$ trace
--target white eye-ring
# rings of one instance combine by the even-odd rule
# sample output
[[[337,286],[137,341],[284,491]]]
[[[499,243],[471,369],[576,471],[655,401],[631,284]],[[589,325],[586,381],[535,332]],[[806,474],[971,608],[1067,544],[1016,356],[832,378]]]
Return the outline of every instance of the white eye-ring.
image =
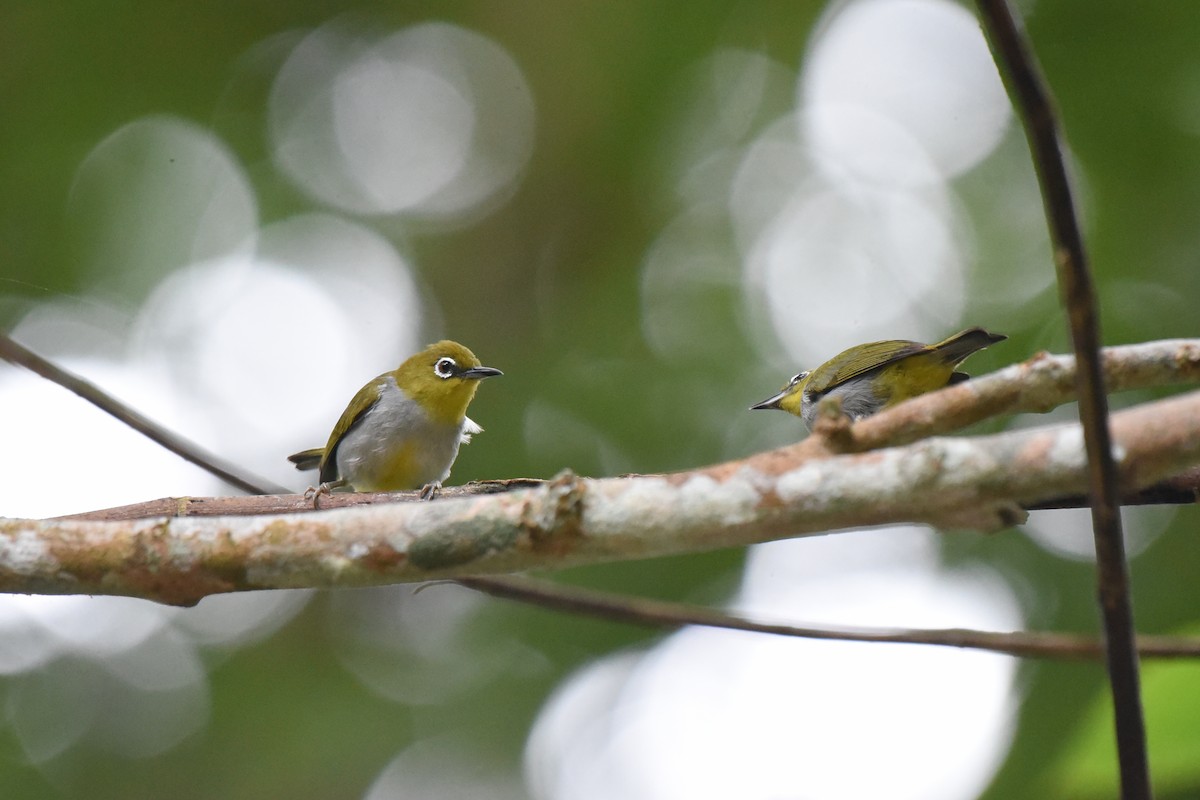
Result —
[[[790,380],[789,385],[794,385],[808,376],[811,373],[808,371],[804,371],[797,374]]]
[[[448,379],[454,375],[457,365],[453,358],[447,357],[442,357],[434,365],[434,372],[439,378]]]

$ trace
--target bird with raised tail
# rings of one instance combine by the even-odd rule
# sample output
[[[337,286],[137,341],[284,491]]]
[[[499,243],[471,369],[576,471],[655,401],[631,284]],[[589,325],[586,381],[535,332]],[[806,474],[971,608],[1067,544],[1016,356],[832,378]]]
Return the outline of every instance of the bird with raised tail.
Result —
[[[801,417],[811,430],[819,401],[826,397],[839,397],[845,414],[855,421],[913,397],[966,380],[970,376],[955,370],[965,359],[979,350],[1006,339],[1005,335],[992,333],[974,326],[933,345],[905,340],[878,341],[849,348],[813,370],[798,373],[775,395],[755,405],[751,409],[779,409]]]

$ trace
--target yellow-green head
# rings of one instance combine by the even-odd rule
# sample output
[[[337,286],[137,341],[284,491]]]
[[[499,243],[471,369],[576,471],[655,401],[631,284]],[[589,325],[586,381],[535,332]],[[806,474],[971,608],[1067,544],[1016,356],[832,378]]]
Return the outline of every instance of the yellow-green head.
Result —
[[[813,370],[799,373],[777,394],[755,405],[750,409],[780,409],[801,417],[811,428],[818,402],[825,397],[839,397],[844,412],[853,419],[865,417],[910,398],[967,379],[967,374],[954,371],[969,355],[1008,337],[975,327],[960,332],[933,345],[905,340],[889,340],[869,343],[849,348]]]
[[[435,421],[458,424],[465,416],[467,408],[474,397],[482,378],[503,374],[500,370],[484,366],[470,349],[454,341],[443,340],[429,346],[419,353],[410,357],[391,373],[399,387]]]

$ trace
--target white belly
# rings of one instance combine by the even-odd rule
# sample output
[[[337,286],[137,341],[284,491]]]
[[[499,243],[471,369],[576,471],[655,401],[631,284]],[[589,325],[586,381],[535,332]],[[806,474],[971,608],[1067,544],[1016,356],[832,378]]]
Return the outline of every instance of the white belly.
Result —
[[[358,491],[388,491],[417,489],[431,483],[440,483],[447,478],[462,441],[469,436],[468,426],[478,427],[466,419],[454,426],[432,421],[425,412],[389,379],[382,388],[379,401],[341,440],[336,453],[338,473]]]
[[[817,397],[812,397],[806,391],[802,401],[802,417],[810,429],[814,423],[818,401],[827,397],[838,397],[841,401],[843,413],[853,421],[875,414],[883,408],[888,398],[879,396],[873,391],[871,382],[865,378],[858,378],[846,382]]]

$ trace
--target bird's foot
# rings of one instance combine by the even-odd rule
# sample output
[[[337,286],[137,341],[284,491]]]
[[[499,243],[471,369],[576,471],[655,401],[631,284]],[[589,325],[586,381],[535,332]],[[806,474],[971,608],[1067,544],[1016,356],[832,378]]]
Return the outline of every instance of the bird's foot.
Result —
[[[424,485],[420,491],[420,500],[432,500],[436,498],[442,487],[441,481],[436,481]]]
[[[345,480],[337,480],[339,481],[325,482],[320,483],[318,487],[308,487],[304,493],[304,499],[312,501],[314,510],[319,508],[319,500],[322,495],[331,495],[333,490],[338,487],[345,485]]]
[[[304,499],[311,502],[314,509],[319,508],[319,499],[321,495],[329,495],[331,491],[327,483],[323,483],[316,487],[309,486],[304,493]]]

